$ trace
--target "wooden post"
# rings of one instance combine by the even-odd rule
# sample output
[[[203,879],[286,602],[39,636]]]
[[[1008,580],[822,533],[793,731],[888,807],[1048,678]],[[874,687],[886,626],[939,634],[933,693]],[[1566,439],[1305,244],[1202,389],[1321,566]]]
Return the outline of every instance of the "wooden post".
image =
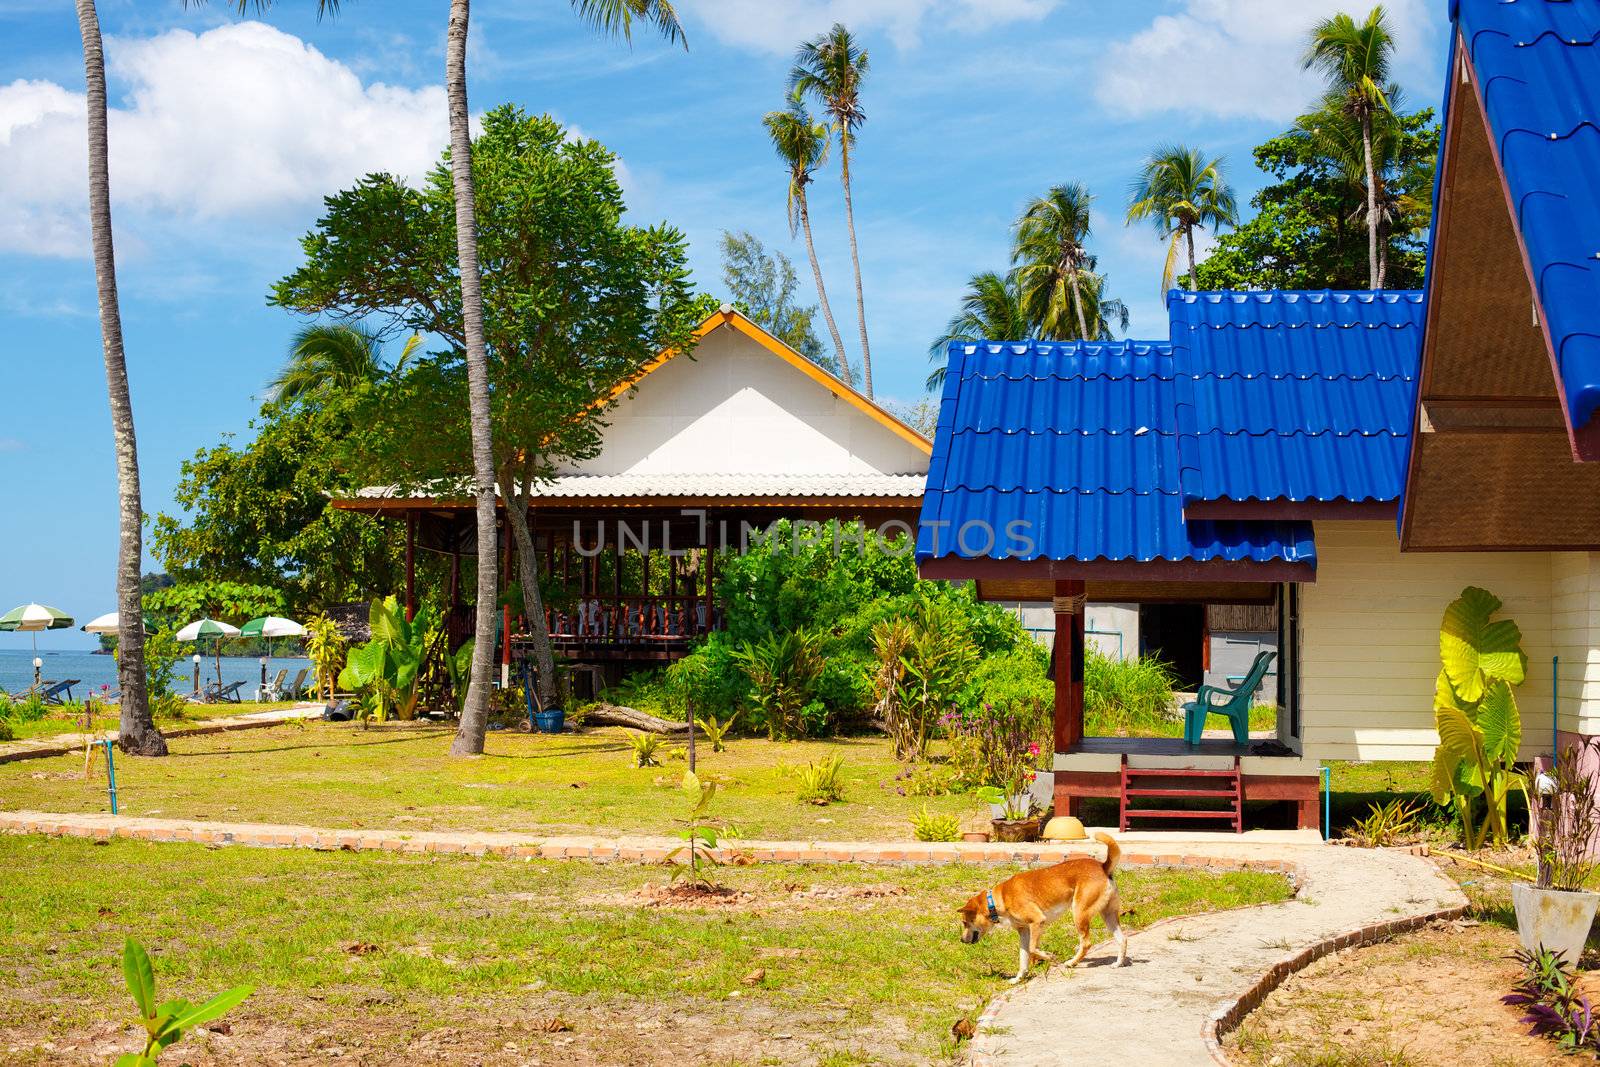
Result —
[[[1054,606],[1055,622],[1054,654],[1055,666],[1055,710],[1054,719],[1055,751],[1068,752],[1084,738],[1084,712],[1083,703],[1085,583],[1081,580],[1058,580],[1055,584]]]
[[[405,617],[408,622],[414,619],[416,611],[415,586],[415,552],[417,532],[417,516],[415,510],[407,510],[406,515],[405,573]]]
[[[705,631],[709,633],[715,629],[714,610],[715,612],[714,593],[715,556],[716,549],[714,545],[708,544],[705,550],[705,588],[704,593],[706,608],[706,618]]]

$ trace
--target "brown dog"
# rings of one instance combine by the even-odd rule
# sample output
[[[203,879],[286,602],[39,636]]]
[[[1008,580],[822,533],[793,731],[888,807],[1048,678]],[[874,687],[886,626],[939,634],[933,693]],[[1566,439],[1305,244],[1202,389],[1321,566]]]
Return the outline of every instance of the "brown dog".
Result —
[[[1127,938],[1119,923],[1120,903],[1112,876],[1120,857],[1120,847],[1108,833],[1096,832],[1093,837],[1107,847],[1103,863],[1088,856],[1074,857],[1053,866],[1021,872],[1001,882],[995,889],[976,894],[960,907],[963,943],[974,944],[988,931],[1004,922],[1018,931],[1020,941],[1019,968],[1011,983],[1021,982],[1033,960],[1054,959],[1040,950],[1044,927],[1071,908],[1079,939],[1077,952],[1067,965],[1074,967],[1083,960],[1091,945],[1090,923],[1097,912],[1118,944],[1117,966],[1127,966]]]

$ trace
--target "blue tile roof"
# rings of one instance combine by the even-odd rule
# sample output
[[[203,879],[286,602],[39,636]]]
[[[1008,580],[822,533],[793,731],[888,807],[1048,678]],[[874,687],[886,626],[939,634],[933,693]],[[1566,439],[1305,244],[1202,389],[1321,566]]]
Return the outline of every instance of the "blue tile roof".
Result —
[[[1453,0],[1450,11],[1471,59],[1518,232],[1531,269],[1572,429],[1581,429],[1600,407],[1600,197],[1595,196],[1596,175],[1600,175],[1600,10],[1594,3],[1557,0]]]
[[[916,549],[919,561],[943,557],[1109,561],[1315,560],[1308,523],[1185,521],[1180,491],[1176,390],[1172,346],[1157,342],[952,344]]]
[[[1416,291],[1172,292],[1169,297],[1183,500],[1393,501],[1402,493],[1420,350],[1423,296]]]

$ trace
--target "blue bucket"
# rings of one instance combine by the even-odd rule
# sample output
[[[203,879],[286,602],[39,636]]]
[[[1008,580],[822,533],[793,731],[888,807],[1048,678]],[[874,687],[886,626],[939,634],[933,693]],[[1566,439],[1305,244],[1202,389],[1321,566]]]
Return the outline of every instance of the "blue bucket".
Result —
[[[535,713],[535,721],[538,732],[545,733],[561,733],[564,729],[564,711],[559,708],[551,708]]]

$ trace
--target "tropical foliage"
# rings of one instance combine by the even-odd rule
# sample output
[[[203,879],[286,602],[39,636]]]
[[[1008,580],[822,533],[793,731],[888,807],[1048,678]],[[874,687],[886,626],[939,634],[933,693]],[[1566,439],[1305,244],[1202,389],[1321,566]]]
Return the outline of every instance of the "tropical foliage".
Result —
[[[839,369],[814,332],[813,321],[817,308],[796,303],[798,277],[792,262],[780,252],[769,252],[754,235],[746,231],[735,233],[723,231],[720,241],[723,281],[733,303],[753,321],[788,346],[824,368],[835,372]]]
[[[1126,219],[1129,224],[1148,221],[1168,244],[1161,285],[1163,294],[1173,286],[1181,243],[1186,252],[1188,277],[1191,289],[1199,289],[1194,242],[1195,231],[1204,227],[1214,231],[1237,224],[1235,196],[1224,175],[1224,161],[1219,157],[1207,158],[1199,149],[1177,144],[1157,146],[1145,161],[1130,190]]]
[[[957,712],[960,696],[970,683],[970,676],[978,658],[976,647],[962,631],[954,609],[946,604],[925,601],[909,616],[881,620],[873,628],[872,637],[879,668],[874,678],[875,712],[893,741],[896,758],[903,761],[922,760],[942,717]]]
[[[425,603],[410,621],[394,596],[372,601],[369,612],[370,640],[347,651],[345,665],[337,677],[340,688],[358,693],[365,709],[374,720],[383,721],[393,715],[402,720],[413,720],[417,709],[422,671],[431,645],[436,641],[439,628],[437,613]]]
[[[281,591],[271,586],[224,580],[203,580],[177,583],[151,592],[144,599],[147,615],[180,626],[202,617],[238,624],[251,618],[284,613],[286,602]]]
[[[391,375],[402,373],[406,363],[421,343],[420,335],[412,334],[392,367],[384,359],[382,339],[360,323],[312,323],[298,330],[291,341],[289,359],[268,386],[268,397],[273,403],[286,404],[335,397],[369,388]]]
[[[141,1052],[124,1054],[115,1061],[114,1067],[156,1067],[160,1054],[181,1039],[185,1033],[219,1018],[245,1000],[254,989],[247,985],[236,986],[198,1006],[180,997],[158,1002],[152,963],[145,949],[130,937],[125,940],[122,958],[122,966],[125,983],[138,1011],[137,1023],[145,1030],[145,1045]]]
[[[733,654],[735,662],[742,668],[748,680],[754,723],[765,727],[769,740],[791,740],[816,731],[825,717],[825,709],[816,699],[816,687],[825,666],[821,655],[822,636],[817,630],[802,627],[792,630],[770,632],[757,641],[743,643]]]
[[[1527,663],[1520,629],[1513,620],[1494,618],[1503,605],[1491,592],[1470,586],[1445,609],[1440,634],[1441,669],[1436,681],[1435,718],[1440,741],[1433,764],[1432,793],[1437,803],[1451,803],[1460,822],[1464,846],[1476,850],[1488,840],[1503,846],[1509,839],[1506,817],[1506,799],[1512,788],[1526,789],[1526,783],[1516,766],[1521,740],[1520,716],[1512,689],[1524,681]],[[1481,822],[1474,809],[1479,797],[1485,802]]]

